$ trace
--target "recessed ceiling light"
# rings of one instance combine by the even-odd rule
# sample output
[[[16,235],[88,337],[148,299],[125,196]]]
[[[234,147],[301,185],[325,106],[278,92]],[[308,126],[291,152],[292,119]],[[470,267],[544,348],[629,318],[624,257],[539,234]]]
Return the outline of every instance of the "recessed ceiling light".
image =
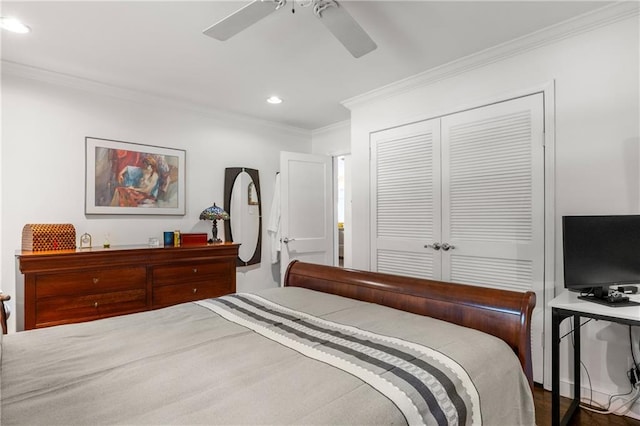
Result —
[[[2,28],[15,33],[19,33],[21,34],[28,33],[32,30],[18,19],[11,17],[0,17],[0,28]]]
[[[267,99],[267,101],[268,103],[273,104],[278,104],[282,103],[282,99],[277,96],[272,96]]]

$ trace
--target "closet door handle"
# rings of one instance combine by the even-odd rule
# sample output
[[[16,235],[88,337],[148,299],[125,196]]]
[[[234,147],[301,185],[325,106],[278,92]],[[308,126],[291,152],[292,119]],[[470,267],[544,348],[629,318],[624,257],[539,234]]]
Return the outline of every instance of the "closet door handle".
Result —
[[[438,242],[436,242],[432,244],[428,244],[423,247],[428,248],[433,248],[434,250],[438,250],[442,247],[441,246]]]
[[[449,243],[446,243],[442,244],[442,250],[447,251],[451,249],[452,249],[456,248],[452,245],[447,244]]]
[[[295,239],[293,238],[289,239],[288,237],[284,237],[281,241],[283,242],[281,243],[287,244],[291,241],[295,241]]]

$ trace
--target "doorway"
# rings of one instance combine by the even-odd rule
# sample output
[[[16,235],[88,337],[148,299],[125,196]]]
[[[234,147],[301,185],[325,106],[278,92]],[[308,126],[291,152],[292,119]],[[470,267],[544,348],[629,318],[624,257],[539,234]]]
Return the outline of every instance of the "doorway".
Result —
[[[335,216],[334,261],[334,265],[341,267],[351,267],[352,262],[351,257],[351,179],[351,154],[346,154],[333,157],[334,172],[334,195],[335,205],[334,212]]]

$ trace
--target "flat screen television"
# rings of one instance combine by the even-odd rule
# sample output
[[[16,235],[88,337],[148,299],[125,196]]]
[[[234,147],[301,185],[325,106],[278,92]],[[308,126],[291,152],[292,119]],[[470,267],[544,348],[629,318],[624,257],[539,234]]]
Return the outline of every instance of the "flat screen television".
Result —
[[[609,216],[564,216],[562,221],[563,235],[564,284],[567,289],[581,292],[581,298],[607,304],[623,301],[628,301],[628,297],[620,296],[621,292],[616,291],[619,286],[640,284],[640,215],[611,215]]]

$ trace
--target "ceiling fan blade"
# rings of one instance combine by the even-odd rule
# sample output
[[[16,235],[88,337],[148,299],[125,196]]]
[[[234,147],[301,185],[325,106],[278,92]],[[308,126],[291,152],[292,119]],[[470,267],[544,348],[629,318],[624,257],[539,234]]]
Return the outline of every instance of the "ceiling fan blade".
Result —
[[[222,41],[226,40],[262,19],[276,10],[277,4],[271,0],[255,0],[242,8],[211,26],[202,32],[206,35]]]
[[[338,5],[336,6],[328,7],[322,11],[319,17],[321,21],[328,29],[345,47],[356,59],[376,49],[377,45],[347,11],[344,7]]]

